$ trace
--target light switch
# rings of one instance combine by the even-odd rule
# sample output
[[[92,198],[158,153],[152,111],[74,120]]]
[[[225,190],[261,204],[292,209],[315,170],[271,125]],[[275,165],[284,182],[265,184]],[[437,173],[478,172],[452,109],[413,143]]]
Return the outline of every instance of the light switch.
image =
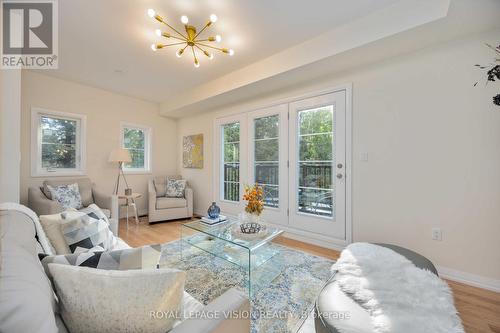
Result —
[[[361,161],[368,161],[368,152],[361,152],[359,155],[360,162]]]

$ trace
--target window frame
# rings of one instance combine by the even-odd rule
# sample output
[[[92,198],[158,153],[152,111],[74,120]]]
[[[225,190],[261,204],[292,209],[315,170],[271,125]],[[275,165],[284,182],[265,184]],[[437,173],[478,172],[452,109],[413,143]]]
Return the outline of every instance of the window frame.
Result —
[[[31,177],[52,177],[77,176],[86,175],[86,115],[51,110],[35,107],[31,107]],[[77,121],[75,148],[76,152],[76,168],[64,168],[50,169],[42,167],[42,146],[41,117],[46,116],[54,118],[72,120]]]
[[[123,170],[124,174],[152,174],[152,160],[151,156],[152,146],[152,128],[144,125],[125,122],[120,122],[120,148],[128,149],[124,147],[124,129],[131,129],[140,130],[144,132],[145,143],[144,144],[144,168],[127,168],[124,163]]]
[[[236,215],[241,212],[245,203],[242,199],[244,182],[247,180],[247,146],[241,144],[241,140],[247,136],[247,118],[245,114],[234,115],[215,119],[214,124],[214,150],[213,169],[214,173],[213,182],[213,197],[220,207],[222,211],[230,215]],[[224,200],[222,187],[224,178],[223,173],[223,158],[224,160],[222,145],[223,140],[222,131],[222,127],[227,124],[235,123],[236,122],[240,122],[240,153],[239,160],[240,164],[239,175],[239,181],[240,185],[239,190],[239,201],[234,201]]]

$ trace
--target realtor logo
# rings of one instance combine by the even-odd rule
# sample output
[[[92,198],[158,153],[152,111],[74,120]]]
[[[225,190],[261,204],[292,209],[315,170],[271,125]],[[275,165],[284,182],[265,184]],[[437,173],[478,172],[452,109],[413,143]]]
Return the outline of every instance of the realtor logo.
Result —
[[[58,49],[57,8],[57,0],[30,0],[26,1],[14,0],[0,0],[2,13],[2,39],[1,68],[12,68],[56,69],[58,66],[58,60],[57,53]]]

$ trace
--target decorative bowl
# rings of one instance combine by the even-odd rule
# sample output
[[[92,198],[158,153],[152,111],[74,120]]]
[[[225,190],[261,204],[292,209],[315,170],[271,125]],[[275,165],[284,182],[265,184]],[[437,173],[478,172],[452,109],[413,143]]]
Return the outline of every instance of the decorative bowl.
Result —
[[[262,227],[259,223],[251,222],[246,222],[248,223],[244,223],[240,224],[240,229],[242,233],[247,234],[255,234],[259,233]]]
[[[232,228],[231,232],[232,232],[233,237],[235,237],[242,240],[249,241],[262,238],[266,236],[268,232],[265,224],[259,224],[260,228],[258,232],[252,233],[246,233],[241,230],[243,229],[240,224],[236,223]],[[241,223],[244,224],[246,223]]]

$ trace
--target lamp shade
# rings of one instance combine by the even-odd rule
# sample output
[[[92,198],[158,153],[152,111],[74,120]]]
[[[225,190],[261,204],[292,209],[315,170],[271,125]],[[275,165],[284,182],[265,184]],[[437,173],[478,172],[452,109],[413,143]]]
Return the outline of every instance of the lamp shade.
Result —
[[[112,151],[109,156],[109,162],[123,162],[128,163],[132,161],[129,151],[125,149],[120,148]]]

